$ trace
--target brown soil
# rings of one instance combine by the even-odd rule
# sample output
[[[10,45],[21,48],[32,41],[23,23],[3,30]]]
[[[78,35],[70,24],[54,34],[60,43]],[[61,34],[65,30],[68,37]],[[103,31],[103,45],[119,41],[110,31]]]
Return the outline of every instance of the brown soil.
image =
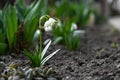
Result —
[[[101,25],[103,26],[99,26],[88,28],[86,29],[86,33],[84,37],[81,38],[81,44],[80,48],[74,51],[68,51],[65,46],[61,45],[56,45],[52,44],[48,51],[48,54],[58,49],[61,49],[56,55],[47,62],[45,66],[51,67],[55,70],[56,74],[53,76],[57,77],[58,80],[120,80],[120,45],[119,47],[120,41],[120,33],[118,32],[113,32],[112,33],[108,26],[105,26]],[[0,60],[6,62],[6,63],[11,62],[20,62],[21,64],[21,66],[29,66],[29,63],[26,57],[25,57],[21,54],[12,54],[10,55],[1,56],[0,59]],[[44,39],[50,38],[53,39],[53,37],[48,33],[49,34],[45,34]],[[113,43],[117,44],[114,46],[111,44]]]

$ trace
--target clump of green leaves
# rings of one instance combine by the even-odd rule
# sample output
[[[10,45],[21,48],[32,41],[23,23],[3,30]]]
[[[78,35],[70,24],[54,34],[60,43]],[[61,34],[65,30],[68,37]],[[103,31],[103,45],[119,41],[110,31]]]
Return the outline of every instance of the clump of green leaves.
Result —
[[[12,50],[13,45],[15,47],[17,39],[16,36],[16,34],[18,30],[18,20],[15,8],[14,7],[9,5],[10,6],[6,7],[3,11],[4,21],[3,23],[5,28],[4,27],[7,38],[10,50],[11,48]]]
[[[27,44],[31,44],[32,43],[35,32],[38,27],[37,24],[38,26],[39,21],[39,17],[42,12],[42,9],[44,5],[45,1],[46,0],[38,0],[36,3],[36,1],[31,4],[32,5],[27,5],[24,0],[17,0],[15,5],[17,13],[20,23],[23,22],[24,22],[24,26],[23,24],[24,28],[24,33],[23,31],[24,36],[24,40],[25,40]]]
[[[51,43],[51,41],[49,41],[49,42],[43,50],[42,53],[39,49],[37,45],[33,53],[29,52],[26,50],[25,49],[24,53],[29,59],[31,63],[31,66],[34,67],[39,67],[45,64],[45,62],[46,62],[59,51],[59,49],[49,55],[45,57],[44,57]]]
[[[38,28],[38,27],[40,12],[42,13],[42,7],[45,5],[42,3],[46,2],[43,0],[39,0],[34,2],[30,5],[27,5],[24,0],[16,0],[16,1],[15,5],[11,6],[12,5],[6,5],[6,7],[2,10],[0,12],[0,36],[1,38],[0,42],[0,46],[3,46],[1,47],[0,48],[0,53],[4,52],[5,48],[7,48],[8,47],[11,51],[14,47],[15,50],[19,52],[20,51],[24,49],[24,48],[28,48],[33,42],[35,33]]]
[[[56,7],[56,15],[63,19],[64,21],[66,17],[67,18],[70,18],[72,22],[78,23],[77,24],[81,27],[82,27],[86,26],[89,20],[90,16],[92,12],[92,7],[90,3],[88,4],[84,2],[79,3],[77,2],[72,2],[68,0],[63,0],[60,2],[59,3]]]
[[[0,9],[0,54],[3,54],[7,46],[7,44],[5,42],[5,35],[3,29],[3,25],[2,18],[3,20],[2,11]]]
[[[55,42],[56,43],[60,43],[66,45],[66,46],[69,50],[73,50],[78,48],[80,44],[80,38],[78,36],[74,36],[74,31],[76,30],[72,29],[72,25],[70,21],[69,21],[64,24],[58,27],[57,25],[55,28],[53,28],[52,32],[55,39],[54,43]]]
[[[79,38],[74,36],[73,34],[68,34],[70,35],[66,35],[64,36],[65,40],[65,44],[69,50],[73,50],[77,49],[80,45],[80,39]]]
[[[9,5],[10,6],[5,7],[3,11],[0,11],[0,53],[3,53],[8,46],[11,50],[12,48],[12,47],[16,45],[17,38],[16,37],[16,33],[18,29],[18,20],[17,22],[18,18],[17,20],[17,15],[14,7]]]

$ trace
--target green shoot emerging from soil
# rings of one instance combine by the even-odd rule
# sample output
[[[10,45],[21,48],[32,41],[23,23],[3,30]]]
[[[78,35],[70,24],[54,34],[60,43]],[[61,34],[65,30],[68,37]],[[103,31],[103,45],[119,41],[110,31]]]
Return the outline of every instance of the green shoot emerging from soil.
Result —
[[[53,31],[53,35],[55,39],[55,43],[60,43],[66,45],[66,47],[70,50],[74,50],[78,48],[80,44],[80,40],[78,36],[75,36],[78,34],[75,34],[76,28],[77,30],[77,25],[74,23],[70,24],[72,23],[69,21],[64,24],[62,25],[61,23],[61,26],[55,26],[57,27],[53,28],[52,33]]]
[[[31,66],[34,67],[39,67],[45,64],[46,60],[47,61],[54,55],[59,51],[59,49],[52,53],[46,57],[44,58],[45,55],[47,50],[49,47],[51,43],[51,41],[49,41],[49,42],[43,50],[44,51],[40,52],[37,45],[36,48],[33,53],[29,52],[26,50],[25,49],[24,53],[29,59],[31,63]]]
[[[53,27],[56,22],[53,18],[49,18],[49,16],[47,15],[43,16],[42,16],[39,21],[39,25],[40,35],[40,47],[39,49],[37,45],[33,53],[30,52],[26,50],[24,50],[24,54],[28,57],[31,63],[31,66],[34,67],[39,67],[45,64],[46,60],[47,61],[54,55],[59,51],[59,49],[49,55],[45,57],[44,57],[51,43],[51,42],[50,40],[44,49],[42,47],[42,32],[44,28],[47,32],[48,31],[52,29],[49,27]],[[42,24],[44,25],[41,25]]]

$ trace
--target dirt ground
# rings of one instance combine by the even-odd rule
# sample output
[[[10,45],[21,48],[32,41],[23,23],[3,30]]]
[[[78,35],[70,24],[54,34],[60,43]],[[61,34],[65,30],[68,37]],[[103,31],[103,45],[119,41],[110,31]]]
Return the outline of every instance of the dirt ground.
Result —
[[[120,41],[120,33],[116,31],[112,32],[109,28],[108,26],[97,26],[93,28],[88,28],[87,27],[85,36],[81,39],[81,44],[80,48],[75,51],[69,52],[71,51],[66,50],[64,46],[60,46],[58,47],[56,46],[52,46],[51,50],[55,48],[57,48],[56,49],[60,47],[60,48],[61,50],[56,56],[51,59],[48,63],[49,66],[54,68],[56,72],[57,73],[58,73],[60,77],[65,79],[63,80],[120,80],[120,45],[119,47]],[[113,47],[113,44],[117,44],[115,45]]]
[[[56,45],[52,44],[48,51],[48,55],[51,52],[55,51],[57,49],[61,49],[56,55],[47,62],[45,66],[52,67],[55,71],[54,78],[55,76],[57,80],[120,80],[120,33],[116,31],[112,31],[108,26],[102,25],[100,26],[90,27],[86,28],[86,32],[85,36],[80,39],[81,41],[81,43],[80,48],[74,51],[68,51],[65,46],[61,45]],[[24,58],[22,54],[15,55],[17,54],[10,54],[12,55],[8,55],[2,56],[1,55],[0,60],[5,62],[6,63],[10,63],[12,62],[21,64],[21,66],[29,66],[29,62],[25,56]],[[52,37],[50,34],[46,34],[44,37],[45,39],[50,38],[52,39]]]

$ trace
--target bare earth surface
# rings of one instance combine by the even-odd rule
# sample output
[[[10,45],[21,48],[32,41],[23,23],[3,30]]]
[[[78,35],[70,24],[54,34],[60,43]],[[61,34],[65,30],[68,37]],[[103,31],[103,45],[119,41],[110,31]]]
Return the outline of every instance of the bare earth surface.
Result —
[[[82,38],[81,39],[81,44],[80,48],[74,51],[69,51],[62,45],[54,45],[53,43],[49,49],[48,54],[51,52],[55,51],[57,49],[61,49],[54,57],[47,62],[45,66],[52,67],[55,71],[54,77],[56,78],[56,80],[120,80],[120,33],[116,32],[112,33],[108,26],[106,26],[100,25],[102,26],[98,26],[89,28],[86,29],[86,33],[84,37]],[[15,55],[17,54],[13,54],[10,56],[11,55],[2,56],[1,55],[0,60],[5,62],[6,63],[10,63],[12,62],[22,64],[19,66],[29,66],[29,62],[26,57],[25,57],[21,54]],[[47,38],[51,38],[52,40],[52,36],[50,34],[46,34],[44,38],[47,39]],[[51,79],[51,80],[55,80],[55,79]]]

